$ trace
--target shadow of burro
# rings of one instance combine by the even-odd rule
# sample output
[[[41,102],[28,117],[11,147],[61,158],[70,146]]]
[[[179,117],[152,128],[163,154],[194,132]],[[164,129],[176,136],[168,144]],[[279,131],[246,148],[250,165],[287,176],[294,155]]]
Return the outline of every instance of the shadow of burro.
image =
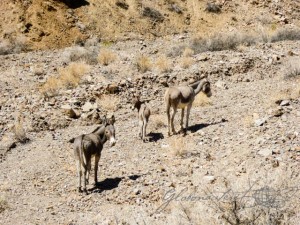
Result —
[[[116,188],[120,185],[118,184],[126,177],[116,177],[114,178],[106,178],[106,179],[102,181],[97,183],[93,188],[88,189],[88,191],[90,191],[94,193],[101,193],[102,191],[111,190]],[[129,179],[134,180],[138,179],[141,175],[132,175],[128,176]]]

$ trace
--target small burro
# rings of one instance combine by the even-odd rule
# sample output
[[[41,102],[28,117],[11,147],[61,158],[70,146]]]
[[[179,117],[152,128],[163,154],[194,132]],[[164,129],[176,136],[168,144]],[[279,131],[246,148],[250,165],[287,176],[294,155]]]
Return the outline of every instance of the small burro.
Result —
[[[113,114],[108,120],[105,116],[102,120],[102,124],[95,129],[94,131],[88,134],[83,134],[75,138],[73,138],[68,142],[74,143],[74,152],[77,163],[78,181],[78,191],[87,193],[86,185],[89,181],[89,176],[91,168],[91,160],[92,156],[95,156],[94,179],[96,185],[98,181],[97,179],[98,163],[100,159],[102,150],[105,142],[109,140],[110,146],[114,146],[116,142],[115,135],[115,127],[114,129],[115,118]],[[83,169],[83,190],[81,189],[82,167]]]

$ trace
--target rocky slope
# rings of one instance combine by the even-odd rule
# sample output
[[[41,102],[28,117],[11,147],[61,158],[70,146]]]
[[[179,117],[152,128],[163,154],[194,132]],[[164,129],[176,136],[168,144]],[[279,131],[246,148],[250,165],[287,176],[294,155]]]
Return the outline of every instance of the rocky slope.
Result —
[[[109,41],[161,37],[165,35],[186,32],[192,33],[196,36],[205,36],[221,32],[229,32],[236,30],[253,33],[271,33],[284,24],[293,24],[299,27],[299,2],[290,0],[278,1],[247,1],[227,0],[208,2],[210,1],[171,1],[167,0],[161,1],[111,0],[110,1],[90,0],[71,1],[65,0],[13,0],[1,0],[0,6],[0,35],[4,40],[17,43],[26,49],[41,49],[58,48],[81,42],[92,36]]]
[[[299,41],[289,41],[240,47],[237,51],[225,51],[190,54],[191,64],[182,68],[182,55],[172,56],[178,45],[190,46],[191,38],[188,34],[148,40],[119,42],[106,47],[118,56],[110,65],[92,64],[76,88],[62,88],[53,94],[40,92],[42,84],[60,72],[59,68],[67,65],[65,57],[69,50],[42,51],[2,56],[0,89],[2,90],[0,124],[1,128],[0,221],[4,224],[176,224],[219,224],[235,215],[244,221],[262,211],[255,224],[265,224],[269,215],[271,221],[280,223],[297,224],[299,213],[299,169],[300,151],[299,124],[300,120],[299,77],[286,78],[292,66],[288,63],[299,60]],[[92,131],[97,125],[97,114],[101,116],[106,113],[116,115],[117,144],[111,148],[105,146],[100,163],[99,186],[88,185],[90,195],[78,194],[76,187],[76,168],[72,147],[68,140],[77,135]],[[213,95],[210,101],[202,97],[197,99],[190,117],[190,128],[187,136],[178,135],[168,138],[163,97],[166,86],[196,80],[205,73],[212,84]],[[130,109],[131,95],[138,92],[145,99],[150,99],[152,114],[148,130],[150,141],[144,143],[137,138],[138,123],[135,112]],[[153,65],[149,71],[141,73],[136,65],[136,52],[148,56]],[[197,201],[179,198],[162,207],[168,200],[166,193],[179,193],[186,190],[182,196],[195,195],[199,197]],[[157,64],[160,54],[170,55],[170,71],[161,73]],[[271,205],[266,205],[257,195],[271,187],[272,192]],[[25,130],[28,141],[22,144],[15,140],[16,126],[20,126],[19,133]],[[216,202],[210,195],[231,194]],[[230,206],[235,202],[239,206],[238,213]],[[74,110],[77,116],[71,116],[69,108]],[[247,201],[240,196],[247,193]],[[179,128],[178,114],[175,127]],[[18,117],[23,119],[16,124]],[[279,204],[277,209],[273,200]]]

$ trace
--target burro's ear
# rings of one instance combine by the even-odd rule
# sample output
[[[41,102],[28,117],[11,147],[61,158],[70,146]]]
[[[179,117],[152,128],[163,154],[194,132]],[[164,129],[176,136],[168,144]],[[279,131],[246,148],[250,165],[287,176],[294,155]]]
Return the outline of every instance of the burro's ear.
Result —
[[[200,77],[200,79],[203,79],[208,77],[208,75],[206,74],[202,74]]]
[[[106,117],[106,115],[104,115],[102,119],[101,118],[102,121],[102,123],[105,127],[107,125],[108,121]]]
[[[112,125],[115,123],[115,116],[113,114],[110,119],[108,121],[109,124]]]

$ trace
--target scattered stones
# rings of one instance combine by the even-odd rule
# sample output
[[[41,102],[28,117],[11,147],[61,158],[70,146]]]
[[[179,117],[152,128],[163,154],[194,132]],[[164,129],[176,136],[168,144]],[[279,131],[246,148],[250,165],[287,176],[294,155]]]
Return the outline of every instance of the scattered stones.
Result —
[[[62,105],[61,108],[63,109],[65,114],[70,118],[76,119],[78,117],[76,113],[73,108],[69,105]]]
[[[228,89],[228,88],[227,84],[223,81],[222,80],[218,80],[215,84],[216,87],[224,89]]]
[[[203,177],[204,181],[207,183],[211,183],[211,184],[215,182],[216,178],[215,177],[210,175],[207,175]]]
[[[260,150],[259,149],[258,154],[262,156],[267,157],[271,155],[272,155],[272,150],[267,148],[265,149]]]
[[[254,121],[255,125],[257,126],[261,126],[267,122],[268,121],[264,118],[260,118],[262,119],[258,119]]]
[[[281,100],[280,106],[287,106],[291,103],[290,102],[289,100],[283,100],[282,102]]]
[[[82,111],[84,112],[88,112],[94,109],[97,109],[97,103],[92,104],[91,102],[86,102],[82,107]]]
[[[279,117],[284,114],[284,110],[280,107],[278,108],[269,110],[269,114],[272,116]]]

